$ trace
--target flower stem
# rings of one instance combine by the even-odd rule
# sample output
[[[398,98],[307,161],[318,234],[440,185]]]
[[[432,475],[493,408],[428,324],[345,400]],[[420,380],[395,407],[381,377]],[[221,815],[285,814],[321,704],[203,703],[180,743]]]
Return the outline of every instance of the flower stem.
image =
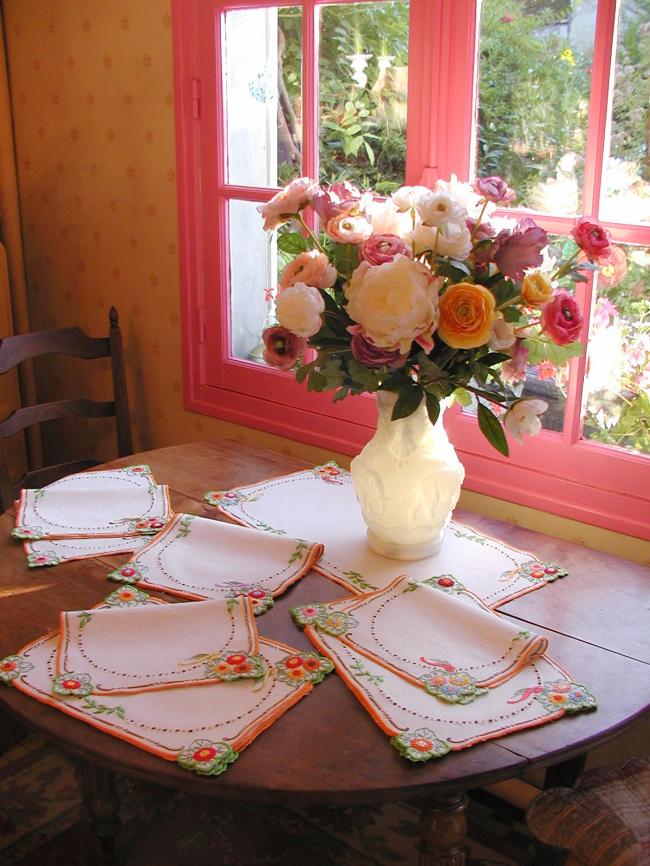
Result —
[[[572,256],[557,269],[551,276],[551,280],[561,279],[569,270],[574,261],[576,261],[582,250],[579,249],[574,252]]]
[[[470,238],[471,241],[473,241],[475,236],[476,235],[480,225],[488,203],[486,199],[483,203],[482,207],[473,229]]]
[[[301,224],[306,231],[308,235],[321,253],[324,253],[325,251],[323,247],[318,240],[318,239],[311,230],[304,220],[302,212],[298,212],[298,217]]]

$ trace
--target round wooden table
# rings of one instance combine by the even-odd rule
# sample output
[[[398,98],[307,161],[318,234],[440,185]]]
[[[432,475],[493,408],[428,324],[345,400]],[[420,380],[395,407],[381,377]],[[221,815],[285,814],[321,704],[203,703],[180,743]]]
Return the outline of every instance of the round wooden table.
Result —
[[[14,688],[0,689],[0,704],[85,762],[97,832],[108,840],[117,828],[110,775],[101,768],[211,797],[252,802],[331,806],[378,803],[415,798],[429,802],[422,819],[422,866],[464,866],[465,790],[518,776],[532,766],[554,768],[553,783],[573,774],[588,750],[611,739],[640,721],[650,706],[650,633],[647,610],[650,587],[650,569],[508,524],[459,511],[458,518],[479,530],[567,567],[570,576],[504,605],[501,613],[549,637],[549,654],[595,693],[600,705],[595,713],[585,713],[485,743],[422,765],[412,765],[400,757],[341,680],[333,674],[259,737],[220,778],[199,777],[27,697]],[[0,658],[19,650],[28,642],[55,628],[60,609],[84,609],[99,602],[116,587],[105,576],[126,557],[104,557],[67,563],[51,568],[28,569],[21,544],[9,538],[14,516],[3,514],[0,566]],[[276,453],[227,440],[169,447],[110,462],[109,467],[148,462],[158,482],[170,484],[173,509],[220,520],[218,512],[201,498],[208,489],[227,489],[305,468],[305,463]],[[305,649],[312,647],[287,614],[289,606],[317,600],[331,600],[347,594],[340,586],[312,572],[294,586],[258,621],[259,633]]]

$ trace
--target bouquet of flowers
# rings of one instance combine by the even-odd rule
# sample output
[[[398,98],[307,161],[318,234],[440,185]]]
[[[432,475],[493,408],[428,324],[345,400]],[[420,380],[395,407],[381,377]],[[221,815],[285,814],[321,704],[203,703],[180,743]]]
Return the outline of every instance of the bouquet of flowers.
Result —
[[[280,253],[288,261],[281,274],[275,302],[276,325],[264,329],[264,361],[283,370],[296,369],[295,377],[312,391],[333,391],[334,401],[365,392],[388,391],[397,394],[391,419],[403,418],[415,411],[424,399],[431,423],[438,420],[441,402],[449,398],[467,406],[475,400],[480,430],[497,450],[509,454],[504,428],[519,443],[523,434],[535,434],[541,429],[540,415],[548,408],[545,401],[520,397],[527,365],[561,365],[583,351],[579,339],[583,323],[579,306],[565,287],[569,283],[587,279],[586,272],[606,263],[612,253],[608,231],[591,220],[579,219],[572,230],[577,249],[562,261],[549,244],[547,232],[527,217],[500,228],[490,222],[491,212],[515,199],[515,193],[499,177],[484,177],[472,184],[438,181],[433,188],[404,186],[383,200],[346,182],[320,186],[307,178],[296,178],[259,209],[267,231],[282,228],[277,239]],[[318,214],[319,231],[314,233],[303,216],[309,206]]]

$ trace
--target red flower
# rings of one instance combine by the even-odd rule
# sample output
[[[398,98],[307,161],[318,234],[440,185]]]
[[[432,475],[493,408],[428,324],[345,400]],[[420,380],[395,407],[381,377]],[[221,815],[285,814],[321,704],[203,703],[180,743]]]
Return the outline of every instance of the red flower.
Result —
[[[121,576],[130,577],[135,575],[135,569],[129,566],[124,566],[120,571]]]
[[[307,341],[281,326],[274,326],[264,329],[262,336],[265,346],[263,354],[264,361],[271,366],[277,367],[283,370],[288,370],[295,366],[299,358],[304,352],[307,346]]]
[[[410,743],[411,748],[415,749],[417,751],[425,752],[431,750],[433,746],[432,741],[427,739],[421,738],[414,738]]]
[[[73,679],[67,679],[69,680],[64,680],[61,684],[63,688],[73,690],[79,688],[81,684],[79,680]]]
[[[437,582],[440,586],[445,587],[451,587],[455,584],[454,583],[453,579],[449,578],[439,578]]]
[[[309,671],[317,671],[320,667],[320,661],[315,658],[308,658],[304,660],[304,668]]]
[[[303,666],[304,660],[300,657],[290,657],[285,660],[284,663],[286,667],[291,669],[296,668]]]
[[[230,665],[241,665],[246,659],[245,655],[239,654],[232,654],[226,657],[226,662]]]
[[[580,219],[574,227],[572,231],[572,235],[577,244],[585,254],[590,261],[607,261],[612,253],[612,249],[610,245],[611,239],[610,233],[599,224],[586,219]]]
[[[543,306],[542,311],[542,330],[551,337],[553,341],[559,345],[566,345],[579,338],[581,332],[583,320],[582,314],[574,298],[565,291],[559,290],[553,300]]]
[[[202,747],[193,753],[192,757],[194,761],[202,762],[206,762],[210,761],[215,758],[217,754],[217,750],[213,747]]]
[[[1,670],[6,671],[13,671],[17,669],[17,664],[13,661],[4,661],[0,667]]]

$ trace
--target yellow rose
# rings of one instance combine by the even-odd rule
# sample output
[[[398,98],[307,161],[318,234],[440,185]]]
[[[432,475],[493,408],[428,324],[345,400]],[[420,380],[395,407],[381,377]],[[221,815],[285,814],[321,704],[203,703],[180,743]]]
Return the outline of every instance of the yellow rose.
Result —
[[[495,299],[491,292],[484,287],[469,283],[459,283],[448,288],[440,298],[439,305],[440,318],[437,332],[444,342],[452,348],[463,349],[475,348],[487,343],[491,336],[494,320]]]
[[[553,298],[553,292],[550,277],[539,270],[525,276],[521,288],[521,294],[525,302],[531,306],[539,306],[548,302]]]

